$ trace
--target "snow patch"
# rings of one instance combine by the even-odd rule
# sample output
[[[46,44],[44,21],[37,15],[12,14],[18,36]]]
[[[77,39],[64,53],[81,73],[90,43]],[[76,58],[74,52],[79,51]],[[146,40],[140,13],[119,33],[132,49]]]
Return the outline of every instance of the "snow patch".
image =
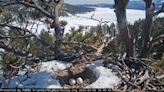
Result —
[[[115,73],[112,72],[112,70],[107,68],[103,67],[103,64],[92,64],[87,66],[96,74],[97,80],[93,83],[90,85],[86,87],[89,88],[112,88],[117,85],[119,84],[120,80],[115,74]]]
[[[55,61],[42,62],[41,71],[46,71],[53,72],[58,70],[62,70],[69,66],[69,63],[64,63],[61,61],[57,61],[53,60]]]
[[[59,81],[57,79],[57,74],[56,76],[55,71],[60,70],[62,70],[69,66],[69,64],[68,63],[64,63],[60,61],[54,61],[56,60],[52,61],[42,62],[41,68],[39,72],[34,73],[30,73],[27,75],[20,74],[22,75],[20,76],[13,76],[10,81],[9,88],[17,88],[15,87],[20,88],[61,88]],[[25,72],[21,72],[19,73],[23,73]]]

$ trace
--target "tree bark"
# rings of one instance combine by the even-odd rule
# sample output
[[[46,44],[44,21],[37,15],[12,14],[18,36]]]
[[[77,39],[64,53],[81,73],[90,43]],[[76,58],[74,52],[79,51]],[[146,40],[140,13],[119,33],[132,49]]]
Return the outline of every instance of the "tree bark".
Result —
[[[61,28],[60,21],[59,22],[60,12],[61,12],[64,1],[65,0],[56,0],[55,2],[56,4],[55,9],[54,13],[55,11],[55,18],[53,23],[54,23],[55,36],[56,38],[54,50],[54,54],[56,55],[60,53],[60,47],[62,43],[63,37],[64,29]]]
[[[120,37],[125,47],[127,53],[127,57],[135,57],[135,49],[134,47],[132,38],[129,31],[127,22],[126,13],[126,7],[129,1],[130,0],[115,0],[115,6],[114,4],[116,16],[117,18],[118,28],[120,33]]]
[[[154,45],[154,43],[159,41],[160,40],[164,38],[164,35],[163,34],[156,37],[151,40],[152,31],[153,23],[153,17],[163,12],[164,12],[164,4],[162,4],[161,9],[155,12],[155,6],[152,2],[152,0],[144,0],[144,1],[146,5],[146,13],[145,26],[142,36],[143,41],[142,44],[142,48],[141,52],[140,57],[145,58],[149,56],[151,50]]]
[[[143,41],[142,42],[142,48],[140,57],[144,58],[148,57],[150,50],[149,50],[151,46],[150,41],[151,36],[152,32],[153,20],[153,16],[154,10],[152,8],[154,7],[150,5],[152,5],[152,0],[144,0],[146,5],[146,14],[145,25],[144,30],[142,36]]]

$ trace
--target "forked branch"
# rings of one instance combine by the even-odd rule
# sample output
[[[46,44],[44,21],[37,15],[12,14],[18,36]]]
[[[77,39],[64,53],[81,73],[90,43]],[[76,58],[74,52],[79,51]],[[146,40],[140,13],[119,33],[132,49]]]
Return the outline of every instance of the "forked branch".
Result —
[[[164,3],[163,3],[160,10],[159,10],[155,12],[154,12],[153,16],[159,15],[159,14],[164,12]]]
[[[32,0],[33,4],[31,4],[31,3],[20,0],[16,0],[15,2],[10,2],[8,3],[7,1],[5,5],[2,6],[7,6],[17,4],[25,5],[24,6],[33,8],[37,10],[43,14],[47,17],[53,19],[55,19],[55,15],[53,15],[45,10],[40,6],[33,0]]]

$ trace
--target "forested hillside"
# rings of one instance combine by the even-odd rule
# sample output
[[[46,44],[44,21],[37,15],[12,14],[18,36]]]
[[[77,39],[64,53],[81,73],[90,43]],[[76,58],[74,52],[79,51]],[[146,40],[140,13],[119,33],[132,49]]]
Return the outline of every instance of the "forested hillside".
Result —
[[[65,3],[64,4],[62,14],[63,15],[69,15],[66,13],[74,14],[81,13],[90,12],[96,10],[93,8],[91,8],[83,6],[76,5],[72,5]]]

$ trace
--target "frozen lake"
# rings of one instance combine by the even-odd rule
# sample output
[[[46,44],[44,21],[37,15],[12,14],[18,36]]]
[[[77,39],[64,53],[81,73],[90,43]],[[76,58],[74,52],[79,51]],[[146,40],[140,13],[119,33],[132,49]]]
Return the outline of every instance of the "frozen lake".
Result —
[[[112,22],[116,23],[117,22],[116,20],[116,16],[114,12],[114,9],[106,8],[96,8],[95,11],[91,12],[89,12],[82,14],[71,15],[68,17],[60,17],[60,20],[64,20],[68,22],[68,23],[65,29],[65,33],[69,31],[68,30],[72,27],[78,28],[78,26],[95,26],[100,22],[90,19],[93,14],[94,14],[93,18],[99,20],[103,19],[101,20],[106,21],[111,21],[107,24],[111,24]],[[135,23],[133,22],[140,19],[144,19],[145,17],[145,11],[143,10],[137,10],[131,9],[127,9],[127,19],[129,23]],[[164,14],[160,14],[159,16],[164,16]]]
[[[65,28],[65,32],[64,33],[70,32],[68,31],[72,28],[70,27],[75,27],[76,29],[80,26],[85,26],[83,27],[89,28],[89,27],[98,25],[99,23],[98,21],[91,19],[90,19],[93,14],[94,14],[93,18],[99,20],[106,21],[110,21],[106,24],[111,25],[109,24],[118,22],[116,20],[116,16],[114,12],[114,9],[106,8],[95,8],[95,11],[89,12],[86,13],[73,15],[69,14],[70,15],[66,17],[60,17],[60,21],[61,20],[67,21],[67,24]],[[137,10],[131,9],[127,9],[127,21],[130,23],[135,23],[133,22],[140,19],[144,19],[145,17],[145,11],[143,10]],[[37,34],[40,34],[41,30],[43,29],[47,30],[47,25],[39,21],[35,21],[36,23],[35,25],[32,25],[28,26],[28,29],[32,29],[30,28],[33,27],[32,31]],[[164,18],[164,13],[162,13],[159,15],[157,15],[161,17],[163,16]],[[52,30],[51,28],[50,32],[54,32],[53,28]],[[17,25],[17,23],[13,24],[16,25]],[[37,24],[38,24],[39,24],[38,26],[37,28]],[[35,30],[38,29],[38,31]],[[33,21],[32,19],[31,21]]]

